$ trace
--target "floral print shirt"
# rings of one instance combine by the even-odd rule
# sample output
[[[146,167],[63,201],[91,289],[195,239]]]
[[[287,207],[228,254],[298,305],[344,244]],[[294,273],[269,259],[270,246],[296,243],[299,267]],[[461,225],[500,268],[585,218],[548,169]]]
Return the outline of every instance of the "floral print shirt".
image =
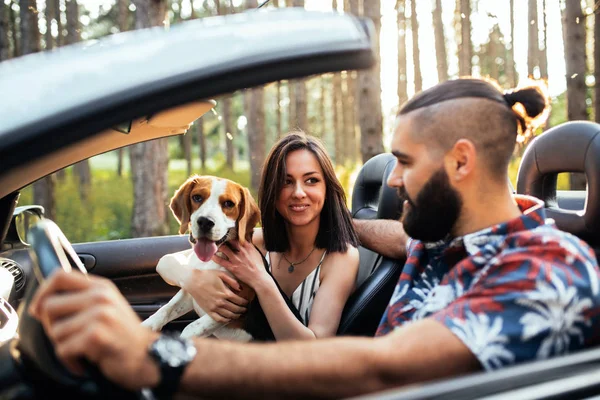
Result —
[[[425,243],[410,239],[407,245],[407,260],[394,293],[381,321],[376,335],[383,335],[404,324],[425,318],[432,318],[446,326],[469,348],[487,371],[517,363],[564,354],[600,342],[600,274],[594,252],[586,243],[572,235],[556,229],[552,220],[546,220],[542,202],[529,196],[515,196],[522,213],[519,218],[445,242]]]

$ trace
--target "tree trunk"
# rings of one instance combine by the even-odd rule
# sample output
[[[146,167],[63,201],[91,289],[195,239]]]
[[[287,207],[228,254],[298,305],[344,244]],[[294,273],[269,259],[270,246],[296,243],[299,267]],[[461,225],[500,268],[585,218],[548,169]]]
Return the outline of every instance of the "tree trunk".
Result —
[[[129,12],[128,8],[129,0],[118,0],[118,10],[119,12],[118,17],[119,31],[124,32],[129,30],[129,25],[128,16]],[[117,175],[121,178],[123,175],[123,161],[126,149],[120,147],[117,151]]]
[[[339,98],[339,104],[341,113],[340,117],[341,121],[340,143],[340,152],[337,161],[339,165],[344,165],[347,161],[347,142],[350,136],[351,117],[350,108],[348,105],[349,100],[348,77],[347,78],[348,72],[341,73],[341,89],[342,91]]]
[[[412,42],[412,46],[414,74],[414,83],[415,93],[422,92],[422,77],[420,63],[419,36],[418,29],[419,29],[417,13],[416,8],[416,0],[410,0],[411,6],[411,20]]]
[[[308,119],[307,110],[307,94],[306,83],[304,79],[298,79],[294,80],[295,88],[295,95],[294,99],[295,105],[295,120],[297,127],[305,131],[309,131]],[[292,5],[294,7],[304,7],[304,0],[293,0]]]
[[[259,186],[262,166],[266,157],[265,113],[264,110],[264,88],[247,89],[244,94],[244,107],[247,118],[248,153],[249,157],[251,174],[251,188],[253,193],[256,194]],[[246,8],[252,9],[257,7],[257,0],[246,0]],[[301,2],[303,7],[304,0],[294,0],[294,6]]]
[[[17,14],[12,8],[13,0],[8,7],[9,27],[9,31],[12,32],[12,48],[13,50],[12,57],[16,57],[20,56],[21,44],[20,46],[19,35],[17,34],[18,28],[16,20],[17,16],[15,15]]]
[[[124,32],[129,30],[129,20],[128,22],[129,10],[128,8],[129,4],[129,0],[118,0],[118,23],[120,32]]]
[[[586,65],[586,42],[585,21],[580,2],[576,1],[566,1],[565,8],[562,16],[563,24],[563,31],[565,54],[567,89],[567,112],[568,120],[587,120],[588,116],[586,102],[586,87],[585,83]],[[570,178],[571,190],[585,190],[585,179],[582,174],[570,174]]]
[[[266,156],[265,118],[264,117],[264,92],[263,88],[256,88],[254,89],[248,89],[245,94],[245,108],[248,121],[247,125],[248,145],[248,153],[250,162],[251,178],[251,187],[254,193],[258,192],[262,166]]]
[[[343,150],[345,163],[355,164],[357,162],[361,132],[358,124],[357,99],[359,95],[358,77],[358,73],[354,71],[347,71],[345,76],[346,82],[346,94],[343,100],[345,107],[344,115],[345,121],[344,141],[344,146]],[[344,3],[344,11],[348,10],[352,14],[357,16],[361,15],[358,0],[346,0]]]
[[[10,54],[9,31],[10,28],[9,23],[10,6],[3,3],[5,2],[0,2],[0,62],[9,58],[10,58]]]
[[[321,88],[320,94],[319,113],[319,123],[320,127],[318,130],[320,134],[321,139],[324,141],[327,129],[326,128],[326,119],[325,104],[327,87],[327,79],[324,77],[322,75],[319,81]]]
[[[51,220],[55,220],[56,215],[55,199],[54,191],[55,185],[55,178],[53,175],[49,175],[37,181],[33,185],[33,204],[44,206],[44,213],[45,217]]]
[[[371,0],[364,3],[364,17],[372,19],[375,27],[374,44],[375,55],[378,58],[376,66],[367,71],[360,71],[358,82],[360,90],[359,100],[359,117],[361,136],[362,161],[365,162],[374,156],[383,152],[383,121],[381,99],[381,89],[379,56],[380,52],[379,38],[381,26],[380,0]]]
[[[66,0],[66,7],[67,27],[66,44],[72,44],[77,43],[80,39],[79,8],[76,0]],[[77,176],[79,184],[79,190],[81,199],[87,199],[88,194],[91,183],[91,171],[89,161],[87,159],[81,161],[75,165],[74,170]]]
[[[342,99],[342,104],[344,108],[343,119],[344,117],[343,149],[344,157],[343,155],[344,162],[354,163],[357,159],[354,155],[354,150],[356,146],[357,127],[356,118],[356,106],[357,90],[360,90],[357,84],[357,77],[353,76],[353,71],[347,71],[345,75],[345,91]]]
[[[548,72],[547,49],[547,34],[548,30],[547,21],[547,4],[546,0],[542,0],[542,28],[543,36],[542,47],[538,53],[538,57],[540,72],[540,78],[548,80]]]
[[[199,156],[201,165],[201,169],[204,174],[206,166],[206,141],[204,133],[204,122],[203,117],[195,121],[197,132],[197,136],[199,147]]]
[[[38,17],[36,4],[36,0],[23,0],[19,2],[20,8],[20,23],[21,43],[20,55],[24,55],[41,51],[40,50],[40,36],[38,28]]]
[[[170,214],[167,207],[168,191],[167,183],[168,155],[167,139],[160,139],[142,143],[131,147],[130,152],[131,169],[134,189],[134,201],[132,221],[132,237],[141,237],[157,235],[163,235],[168,233],[168,219]],[[166,0],[133,0],[136,10],[136,30],[154,26],[162,26],[166,17]]]
[[[190,129],[183,135],[184,141],[184,156],[186,160],[187,172],[187,176],[191,176],[193,167],[192,162],[192,156],[191,152],[192,144],[192,132]]]
[[[507,77],[508,85],[512,88],[516,87],[517,83],[517,75],[515,65],[515,55],[514,51],[515,37],[515,32],[514,9],[514,0],[510,0],[509,12],[510,14],[510,46],[508,50],[507,64],[506,73]]]
[[[287,81],[288,93],[288,100],[289,98],[288,107],[288,132],[297,129],[298,127],[295,110],[295,83],[292,79]]]
[[[341,73],[334,73],[333,77],[332,104],[333,113],[334,157],[336,164],[341,165],[343,164],[343,160],[342,149],[344,137],[344,132],[342,128],[343,124],[343,114],[341,110],[344,107],[341,105],[342,97],[342,80]]]
[[[52,1],[45,1],[45,11],[44,13],[46,25],[45,40],[45,49],[48,50],[54,48],[54,40],[52,34],[52,20],[54,19],[55,13],[54,8],[53,10],[54,2]]]
[[[46,0],[49,1],[53,1],[54,3],[55,19],[57,22],[57,28],[58,34],[56,40],[56,46],[59,47],[63,45],[64,44],[63,35],[63,30],[62,19],[61,17],[62,13],[60,8],[61,2],[61,0]]]
[[[535,77],[534,73],[535,69],[539,64],[538,59],[539,48],[538,33],[539,26],[538,25],[537,0],[528,0],[528,52],[527,59],[528,75],[531,79]]]
[[[501,46],[501,33],[498,25],[496,24],[493,28],[490,37],[489,56],[488,54],[490,69],[489,73],[491,78],[497,81],[499,80],[499,69],[498,64],[496,60],[504,54],[500,50]]]
[[[20,2],[20,46],[21,44],[20,54],[23,55],[34,53],[40,51],[40,36],[38,28],[38,17],[35,0],[25,0]],[[46,216],[50,219],[54,219],[55,217],[54,177],[51,174],[33,183],[33,202],[44,207]]]
[[[438,81],[441,82],[448,80],[448,67],[446,47],[445,37],[442,16],[442,7],[441,0],[436,0],[433,12],[433,20],[435,40],[436,54],[437,63]]]
[[[276,108],[276,127],[277,131],[276,136],[277,139],[281,138],[283,134],[282,118],[281,105],[281,100],[282,100],[281,96],[282,84],[280,80],[276,84],[276,97],[277,101]],[[280,0],[274,0],[273,3],[276,8],[281,8]],[[333,0],[335,4],[336,1],[337,0]]]
[[[222,99],[222,107],[221,111],[223,132],[222,133],[224,137],[226,150],[225,152],[226,156],[226,164],[232,171],[234,168],[234,133],[231,112],[232,95],[225,95]],[[230,13],[229,4],[222,4],[222,0],[215,0],[215,4],[217,8],[217,15],[226,15]]]
[[[407,70],[406,47],[406,4],[405,0],[397,0],[396,6],[397,14],[398,36],[398,86],[397,90],[398,100],[398,105],[401,106],[408,100],[407,87]]]
[[[295,103],[296,125],[301,129],[307,131],[309,130],[308,122],[307,109],[307,95],[306,84],[305,80],[301,79],[299,80],[295,80]]]
[[[277,139],[282,137],[283,133],[282,119],[281,102],[282,99],[281,96],[282,85],[280,80],[276,84],[276,137]]]
[[[227,95],[227,97],[223,99],[222,117],[223,119],[224,133],[226,145],[226,163],[228,167],[232,170],[234,169],[235,158],[234,136],[235,132],[234,129],[231,109],[231,105],[232,101],[231,96]]]
[[[472,59],[473,53],[471,37],[471,9],[470,0],[457,0],[457,4],[459,7],[460,35],[460,40],[458,46],[459,72],[459,76],[470,76],[472,73]]]

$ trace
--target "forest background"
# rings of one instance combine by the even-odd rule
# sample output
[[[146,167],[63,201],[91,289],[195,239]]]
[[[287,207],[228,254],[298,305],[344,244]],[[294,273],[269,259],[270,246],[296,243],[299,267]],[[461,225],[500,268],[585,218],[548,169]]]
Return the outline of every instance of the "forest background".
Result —
[[[354,179],[362,164],[375,155],[388,150],[392,125],[398,106],[414,94],[439,82],[462,76],[492,77],[507,89],[524,84],[528,78],[543,79],[547,84],[552,107],[548,121],[535,135],[568,120],[600,120],[600,39],[599,1],[589,0],[272,0],[263,8],[302,7],[310,10],[346,12],[372,19],[377,30],[379,62],[373,70],[320,75],[300,80],[278,82],[218,98],[215,110],[196,121],[186,135],[147,143],[97,156],[44,178],[22,191],[20,204],[41,204],[73,242],[119,239],[177,233],[177,225],[168,211],[156,219],[156,211],[142,207],[144,197],[158,196],[157,203],[166,206],[175,189],[192,173],[215,175],[233,179],[249,187],[256,194],[261,165],[268,150],[279,137],[290,130],[299,128],[322,139],[333,160],[350,202]],[[0,0],[0,61],[40,51],[59,51],[60,47],[130,30],[161,26],[167,29],[187,20],[242,12],[259,7],[258,0]],[[585,189],[585,176],[578,174],[560,174],[558,189]],[[518,141],[510,168],[510,180],[515,184],[520,159],[531,138]],[[157,192],[151,188],[158,184],[165,189]]]

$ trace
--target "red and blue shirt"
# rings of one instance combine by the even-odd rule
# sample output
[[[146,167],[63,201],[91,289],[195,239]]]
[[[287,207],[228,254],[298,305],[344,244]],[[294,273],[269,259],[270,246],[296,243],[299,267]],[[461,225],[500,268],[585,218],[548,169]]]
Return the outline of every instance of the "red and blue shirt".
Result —
[[[383,335],[407,323],[425,318],[432,318],[445,325],[471,350],[485,369],[490,370],[522,362],[564,354],[600,342],[600,274],[594,252],[587,244],[571,234],[556,229],[552,220],[546,221],[542,202],[532,197],[515,196],[522,213],[520,217],[492,227],[448,241],[432,243],[409,240],[407,247],[407,260],[397,286],[380,324],[376,335]]]

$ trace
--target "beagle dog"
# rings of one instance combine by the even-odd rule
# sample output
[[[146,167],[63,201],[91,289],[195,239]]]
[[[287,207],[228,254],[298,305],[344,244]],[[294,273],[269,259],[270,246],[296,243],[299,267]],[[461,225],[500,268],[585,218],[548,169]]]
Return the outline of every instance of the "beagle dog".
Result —
[[[209,176],[196,176],[189,177],[175,193],[169,205],[180,226],[179,233],[184,235],[189,229],[189,240],[192,245],[191,249],[163,256],[157,264],[157,271],[166,282],[175,286],[184,287],[185,282],[191,278],[191,269],[227,271],[212,260],[221,245],[232,239],[237,239],[242,243],[251,241],[253,229],[260,219],[260,212],[256,203],[248,189],[230,180]],[[155,331],[159,331],[169,322],[193,310],[201,317],[188,325],[181,333],[181,337],[204,336],[213,335],[221,339],[244,341],[252,340],[252,335],[245,330],[243,318],[224,325],[215,321],[200,308],[189,293],[181,289],[170,301],[147,319],[141,323]],[[246,285],[241,283],[242,291],[238,294],[250,301],[254,299],[255,293]]]

